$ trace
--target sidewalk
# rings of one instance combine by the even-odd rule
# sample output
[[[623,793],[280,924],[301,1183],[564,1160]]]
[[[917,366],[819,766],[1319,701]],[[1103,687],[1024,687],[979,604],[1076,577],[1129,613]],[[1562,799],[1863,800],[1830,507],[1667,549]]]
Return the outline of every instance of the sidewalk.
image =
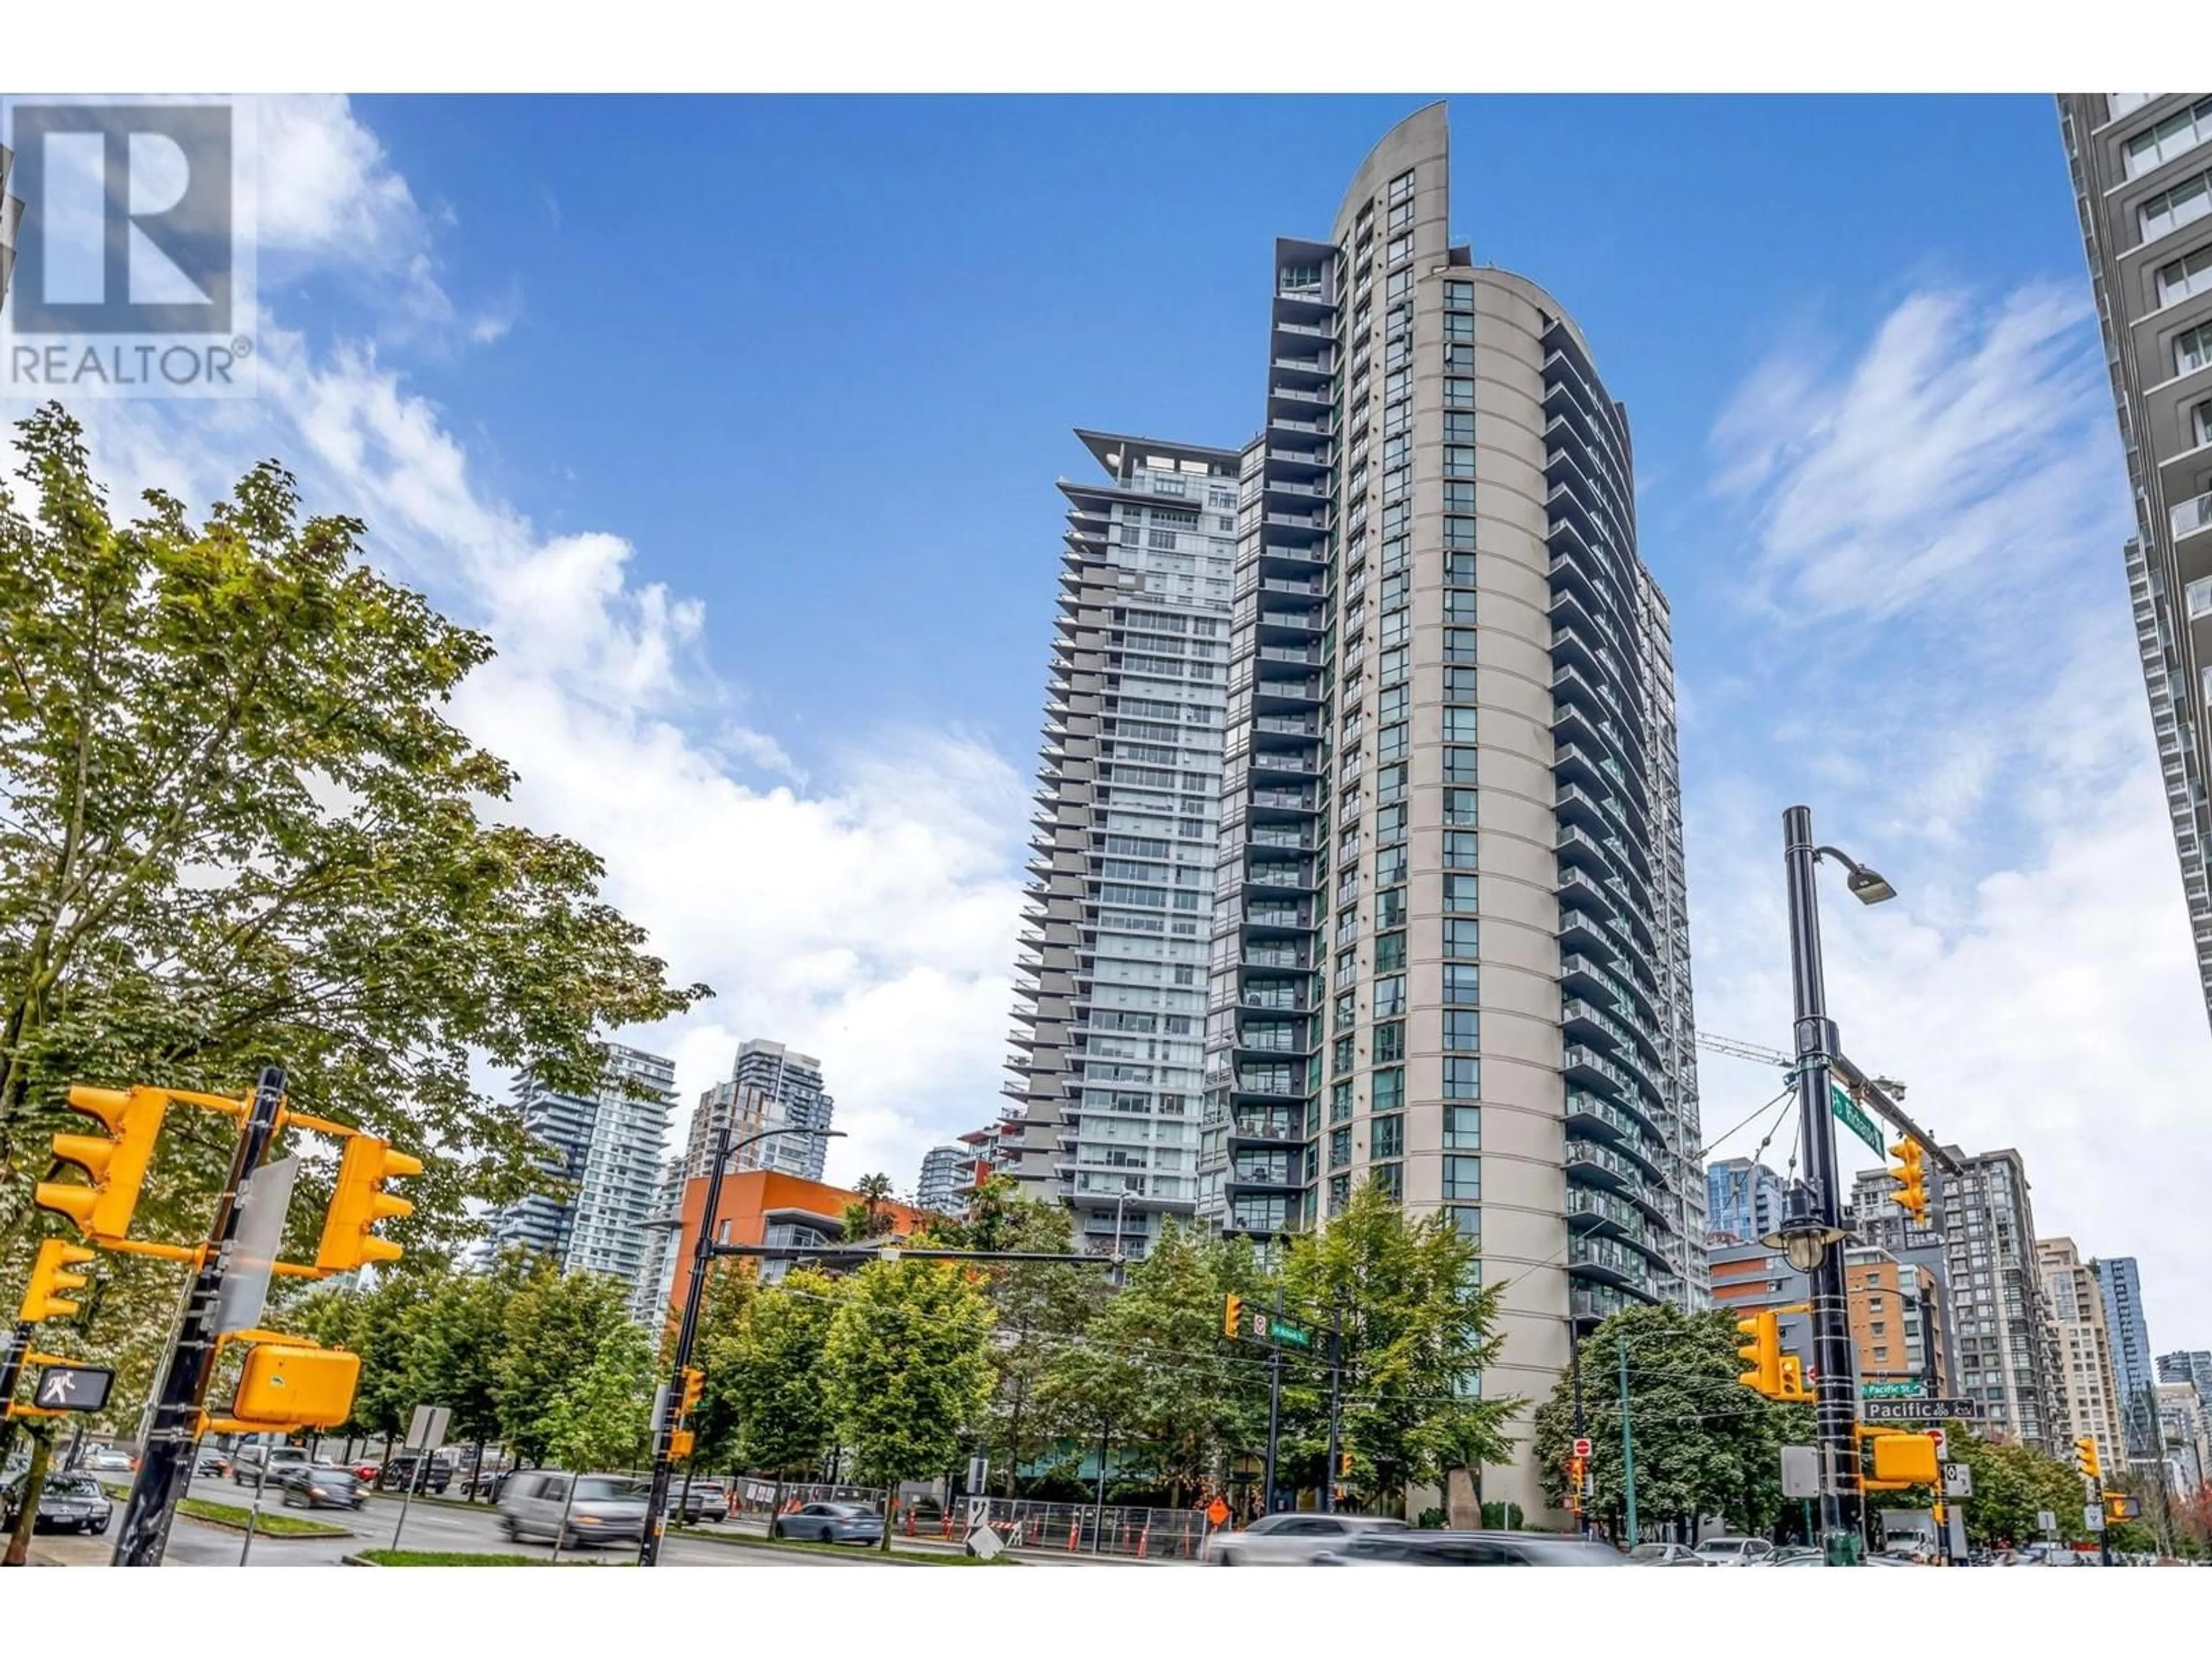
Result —
[[[1192,1565],[1187,1562],[1152,1558],[1139,1559],[1130,1556],[1030,1547],[1005,1552],[1013,1560],[1038,1565],[1154,1567]],[[731,1543],[767,1542],[766,1520],[749,1516],[735,1521],[722,1521],[695,1526],[688,1529]],[[951,1540],[919,1531],[915,1536],[896,1532],[892,1538],[892,1553],[960,1555],[965,1553],[964,1542],[957,1535]]]
[[[63,1566],[108,1565],[116,1543],[112,1537],[105,1535],[89,1536],[80,1534],[34,1534],[28,1547],[27,1563],[33,1566]]]

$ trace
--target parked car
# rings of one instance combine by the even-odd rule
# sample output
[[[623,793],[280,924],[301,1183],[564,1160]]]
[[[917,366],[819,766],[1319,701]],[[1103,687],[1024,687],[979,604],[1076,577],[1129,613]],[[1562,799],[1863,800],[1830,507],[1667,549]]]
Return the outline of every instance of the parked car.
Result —
[[[287,1469],[283,1479],[283,1504],[287,1507],[313,1509],[324,1507],[358,1510],[365,1505],[368,1492],[351,1469],[336,1464],[320,1464]]]
[[[820,1502],[806,1504],[794,1512],[776,1516],[771,1530],[775,1537],[833,1543],[877,1543],[883,1536],[883,1519],[876,1511],[861,1505],[847,1503]]]
[[[102,1446],[88,1449],[83,1454],[78,1466],[80,1470],[88,1473],[130,1473],[137,1468],[137,1460],[120,1448]]]
[[[729,1492],[725,1482],[716,1480],[693,1479],[686,1489],[680,1481],[672,1483],[668,1512],[675,1516],[680,1508],[680,1518],[685,1524],[695,1524],[703,1520],[722,1518],[728,1513]]]
[[[495,1503],[499,1500],[509,1480],[519,1472],[507,1469],[497,1469],[480,1472],[467,1478],[464,1484],[464,1496],[472,1499],[483,1499]]]
[[[1628,1552],[1626,1559],[1628,1565],[1641,1566],[1702,1567],[1711,1565],[1688,1546],[1669,1542],[1650,1542],[1637,1545]]]
[[[111,1503],[103,1487],[89,1474],[58,1471],[48,1473],[40,1496],[33,1530],[103,1534],[110,1522]],[[12,1476],[0,1488],[0,1527],[12,1529],[20,1516],[27,1471]]]
[[[1340,1549],[1316,1557],[1316,1565],[1336,1566],[1393,1565],[1397,1566],[1603,1566],[1627,1565],[1624,1557],[1609,1544],[1552,1534],[1506,1532],[1455,1532],[1401,1529],[1370,1529],[1355,1535]]]
[[[1308,1565],[1324,1553],[1340,1548],[1355,1535],[1372,1531],[1408,1531],[1404,1521],[1387,1517],[1306,1512],[1284,1512],[1261,1516],[1240,1531],[1214,1534],[1205,1541],[1200,1559],[1205,1564],[1225,1566]]]
[[[374,1461],[363,1461],[348,1466],[359,1480],[372,1486],[376,1483],[381,1467]]]
[[[520,1473],[507,1483],[500,1504],[501,1528],[509,1539],[559,1539],[565,1548],[600,1542],[641,1542],[647,1519],[648,1489],[644,1483],[624,1476],[594,1474],[574,1476],[561,1471],[533,1470]]]
[[[404,1451],[394,1454],[375,1477],[375,1484],[380,1490],[401,1491],[411,1488],[415,1494],[442,1495],[449,1488],[455,1468],[451,1455],[442,1451],[431,1454],[426,1469],[420,1452]]]
[[[1773,1545],[1767,1539],[1735,1537],[1704,1540],[1696,1546],[1695,1553],[1709,1565],[1718,1566],[1741,1566],[1759,1564],[1773,1553]]]
[[[238,1447],[230,1459],[230,1473],[234,1484],[242,1486],[258,1484],[265,1462],[269,1485],[280,1485],[287,1469],[308,1467],[312,1462],[304,1448],[250,1443]]]
[[[1826,1558],[1822,1550],[1802,1544],[1778,1547],[1759,1560],[1746,1565],[1765,1567],[1771,1567],[1802,1564],[1806,1559],[1822,1560]]]

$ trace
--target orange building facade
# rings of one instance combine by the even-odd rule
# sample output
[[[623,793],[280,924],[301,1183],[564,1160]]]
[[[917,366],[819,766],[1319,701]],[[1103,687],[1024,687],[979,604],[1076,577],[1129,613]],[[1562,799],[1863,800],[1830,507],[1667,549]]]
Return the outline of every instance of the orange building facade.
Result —
[[[723,1176],[713,1237],[717,1244],[826,1244],[842,1242],[846,1207],[864,1202],[860,1194],[777,1171],[753,1170]],[[668,1316],[672,1319],[680,1310],[706,1201],[708,1178],[702,1176],[685,1182]],[[930,1218],[926,1212],[896,1202],[884,1202],[879,1207],[890,1217],[892,1236],[905,1237]],[[759,1263],[765,1279],[779,1278],[787,1264],[764,1260]]]

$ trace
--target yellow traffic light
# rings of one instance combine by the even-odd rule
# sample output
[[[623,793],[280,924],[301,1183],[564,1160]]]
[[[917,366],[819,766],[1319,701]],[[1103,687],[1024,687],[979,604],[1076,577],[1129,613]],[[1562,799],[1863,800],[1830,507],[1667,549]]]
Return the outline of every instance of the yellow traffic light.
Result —
[[[1784,1354],[1779,1358],[1778,1389],[1773,1398],[1779,1401],[1788,1403],[1811,1403],[1817,1401],[1817,1393],[1804,1383],[1802,1363],[1798,1355]]]
[[[1909,1486],[1937,1484],[1940,1476],[1935,1441],[1926,1435],[1880,1434],[1872,1437],[1873,1477],[1875,1481]]]
[[[680,1461],[692,1455],[696,1442],[695,1431],[688,1429],[677,1429],[671,1431],[670,1457],[673,1461]]]
[[[2092,1480],[2101,1481],[2101,1469],[2097,1440],[2094,1435],[2076,1438],[2074,1444],[2078,1473]]]
[[[1242,1298],[1239,1294],[1229,1293],[1225,1298],[1222,1330],[1224,1336],[1234,1337],[1238,1334],[1241,1326]]]
[[[264,1343],[250,1349],[238,1384],[232,1417],[239,1422],[270,1426],[333,1427],[350,1416],[361,1366],[360,1357],[347,1351]]]
[[[93,1118],[106,1131],[106,1135],[62,1133],[52,1137],[53,1157],[82,1167],[90,1178],[88,1185],[50,1182],[37,1184],[34,1203],[70,1218],[85,1237],[106,1243],[126,1237],[168,1103],[162,1091],[143,1088],[118,1090],[76,1085],[68,1091],[68,1108]]]
[[[1781,1386],[1781,1359],[1778,1316],[1767,1311],[1737,1321],[1737,1330],[1746,1340],[1737,1351],[1739,1357],[1748,1367],[1739,1376],[1740,1382],[1771,1398],[1778,1395]]]
[[[97,1251],[52,1237],[40,1245],[17,1317],[19,1322],[29,1324],[73,1316],[81,1310],[72,1294],[90,1282],[85,1274],[71,1271],[74,1267],[96,1259]]]
[[[678,1408],[678,1417],[689,1417],[699,1402],[703,1389],[704,1374],[702,1369],[687,1368],[681,1373],[682,1383]]]
[[[336,1188],[319,1247],[316,1267],[325,1272],[348,1272],[370,1261],[392,1261],[402,1256],[402,1247],[373,1235],[373,1229],[385,1219],[410,1216],[414,1206],[407,1200],[382,1193],[382,1184],[388,1179],[421,1175],[423,1167],[419,1158],[392,1151],[386,1143],[367,1135],[349,1137],[343,1155]]]
[[[1348,1479],[1353,1472],[1353,1454],[1349,1451],[1342,1451],[1340,1455],[1338,1474],[1340,1479]]]
[[[1898,1166],[1889,1172],[1896,1183],[1895,1202],[1917,1222],[1926,1224],[1928,1202],[1923,1153],[1919,1143],[1908,1136],[1887,1148],[1892,1157],[1899,1160]]]

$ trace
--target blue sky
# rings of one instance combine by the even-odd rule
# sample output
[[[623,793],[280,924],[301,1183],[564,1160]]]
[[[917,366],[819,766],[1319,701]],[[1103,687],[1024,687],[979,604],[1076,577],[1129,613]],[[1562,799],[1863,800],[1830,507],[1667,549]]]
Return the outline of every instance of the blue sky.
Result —
[[[1089,465],[1069,431],[1084,425],[1237,445],[1256,425],[1273,237],[1326,234],[1344,183],[1373,141],[1419,98],[1043,100],[283,100],[262,107],[262,394],[252,406],[104,404],[87,411],[97,455],[119,486],[158,481],[203,501],[259,455],[283,455],[316,506],[361,514],[381,561],[493,635],[502,653],[458,705],[471,730],[521,769],[514,810],[605,854],[610,896],[649,927],[676,975],[721,993],[682,1023],[633,1036],[676,1055],[686,1099],[726,1071],[739,1037],[775,1036],[824,1059],[843,1127],[832,1177],[880,1167],[909,1184],[926,1145],[994,1116],[1063,504],[1053,480]],[[2161,802],[2118,550],[2129,529],[2120,463],[2052,106],[2046,99],[1486,98],[1453,99],[1454,219],[1476,254],[1543,283],[1581,322],[1635,429],[1643,553],[1674,600],[1699,1025],[1778,1048],[1789,1041],[1778,820],[1790,802],[1898,883],[1900,902],[1869,912],[1829,893],[1830,988],[1846,1046],[1948,1140],[2023,1152],[2042,1232],[2142,1260],[2154,1344],[2212,1340],[2193,1221],[2143,1171],[2212,1160],[2203,1100],[2211,1053]],[[1780,1079],[1759,1066],[1711,1055],[1702,1068],[1708,1138],[1787,1162],[1790,1127],[1757,1112]]]

